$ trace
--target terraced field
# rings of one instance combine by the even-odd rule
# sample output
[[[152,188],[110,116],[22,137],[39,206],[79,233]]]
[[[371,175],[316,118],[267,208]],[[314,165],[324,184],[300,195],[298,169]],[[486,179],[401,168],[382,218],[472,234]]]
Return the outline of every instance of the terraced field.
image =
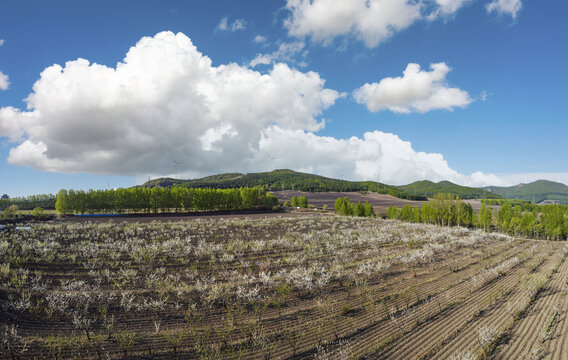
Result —
[[[164,222],[126,223],[115,222],[42,224],[33,226],[31,231],[0,235],[0,310],[2,358],[141,358],[260,359],[313,358],[410,359],[539,358],[562,359],[568,347],[567,292],[568,263],[565,243],[527,240],[459,228],[445,228],[374,219],[328,216],[312,216],[303,218],[199,219]]]

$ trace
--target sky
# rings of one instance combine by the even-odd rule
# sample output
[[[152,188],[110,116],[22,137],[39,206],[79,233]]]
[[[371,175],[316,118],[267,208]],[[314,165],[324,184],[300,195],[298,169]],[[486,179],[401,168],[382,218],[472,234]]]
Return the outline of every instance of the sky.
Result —
[[[260,172],[284,168],[348,180],[374,180],[397,185],[425,179],[436,181],[447,180],[467,186],[510,185],[542,179],[568,183],[568,124],[566,103],[568,76],[566,40],[568,4],[565,0],[383,0],[135,1],[47,1],[3,0],[0,9],[0,193],[16,196],[56,192],[60,189],[100,189],[132,186],[159,176],[194,178],[225,172]]]

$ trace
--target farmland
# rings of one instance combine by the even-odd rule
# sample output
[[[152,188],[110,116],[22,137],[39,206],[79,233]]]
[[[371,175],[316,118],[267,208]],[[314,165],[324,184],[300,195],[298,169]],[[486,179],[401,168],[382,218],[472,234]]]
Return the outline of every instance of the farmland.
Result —
[[[568,344],[567,300],[568,255],[565,242],[537,241],[457,227],[444,227],[387,220],[311,214],[297,217],[216,217],[147,222],[61,221],[33,225],[29,231],[0,234],[0,316],[1,358],[142,358],[259,359],[314,358],[410,359],[537,358],[560,359]]]

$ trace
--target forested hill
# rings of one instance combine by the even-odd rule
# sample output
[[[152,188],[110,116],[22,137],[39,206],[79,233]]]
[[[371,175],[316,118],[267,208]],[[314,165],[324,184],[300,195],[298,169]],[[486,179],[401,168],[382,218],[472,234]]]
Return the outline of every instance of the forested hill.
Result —
[[[545,200],[556,200],[563,204],[568,204],[568,186],[560,183],[544,180],[539,180],[534,182],[526,184],[521,184],[509,187],[499,187],[493,186],[484,188],[484,190],[489,190],[506,198],[526,200],[538,203]]]
[[[238,173],[229,173],[210,176],[198,179],[188,180],[179,180],[168,178],[163,178],[151,180],[142,185],[146,187],[159,187],[182,186],[192,188],[213,188],[220,189],[261,186],[270,191],[287,190],[294,190],[310,192],[325,192],[329,191],[338,192],[361,191],[371,191],[383,194],[388,194],[402,199],[421,200],[425,200],[422,194],[412,194],[393,186],[370,181],[358,182],[334,179],[316,175],[297,172],[290,170],[275,170],[270,172],[242,174]]]
[[[496,193],[487,191],[483,189],[461,186],[447,181],[443,181],[436,183],[426,180],[419,181],[406,185],[398,186],[399,189],[412,194],[417,194],[432,197],[436,194],[441,193],[448,193],[459,196],[462,199],[499,199],[503,197]]]

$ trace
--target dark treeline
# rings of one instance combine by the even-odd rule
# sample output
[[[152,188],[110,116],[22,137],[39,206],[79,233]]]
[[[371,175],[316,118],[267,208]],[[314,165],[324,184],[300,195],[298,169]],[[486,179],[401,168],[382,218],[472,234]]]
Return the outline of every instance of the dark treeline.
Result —
[[[423,195],[412,194],[392,186],[371,181],[356,182],[329,178],[321,176],[296,172],[289,170],[276,170],[268,173],[230,174],[218,175],[200,179],[176,182],[176,180],[158,180],[149,182],[150,185],[156,185],[166,187],[172,185],[184,186],[191,188],[235,188],[255,186],[262,186],[269,191],[290,190],[309,192],[347,192],[370,191],[394,196],[399,198],[411,200],[427,200]]]
[[[532,211],[543,212],[547,212],[551,209],[557,207],[561,209],[565,212],[568,212],[568,205],[552,204],[540,205],[527,200],[511,199],[485,199],[480,201],[487,206],[498,206],[509,205],[513,207],[520,207],[523,212],[527,211],[534,212]]]
[[[446,226],[461,226],[473,228],[479,228],[489,231],[495,230],[512,235],[553,240],[559,240],[566,239],[568,235],[568,206],[562,205],[540,205],[521,203],[513,206],[511,201],[502,201],[499,209],[495,210],[489,206],[493,202],[483,201],[479,212],[472,209],[471,205],[464,202],[450,194],[437,194],[433,201],[423,204],[421,208],[405,205],[402,209],[392,206],[387,209],[387,218],[396,219],[412,222],[434,224]]]
[[[423,194],[425,196],[432,197],[440,193],[450,193],[460,197],[460,199],[502,199],[503,197],[499,194],[483,190],[483,189],[468,187],[455,184],[448,181],[443,181],[436,183],[426,180],[422,180],[406,185],[398,186],[399,189],[411,193]]]
[[[131,213],[145,212],[147,213],[193,211],[197,212],[208,211],[226,211],[264,209],[271,209],[279,204],[277,198],[260,187],[231,189],[189,189],[184,187],[164,188],[148,188],[136,187],[132,188],[111,190],[94,190],[84,191],[62,190],[57,194],[56,210],[61,214]]]
[[[375,215],[373,206],[367,201],[363,204],[361,202],[353,203],[347,197],[336,199],[335,204],[335,209],[338,214],[342,215],[351,216],[370,217],[374,217]]]
[[[13,205],[17,206],[18,210],[31,210],[40,207],[44,209],[54,209],[56,201],[56,196],[52,194],[42,194],[38,195],[34,195],[25,197],[17,197],[4,199],[0,199],[0,210],[4,210]]]

